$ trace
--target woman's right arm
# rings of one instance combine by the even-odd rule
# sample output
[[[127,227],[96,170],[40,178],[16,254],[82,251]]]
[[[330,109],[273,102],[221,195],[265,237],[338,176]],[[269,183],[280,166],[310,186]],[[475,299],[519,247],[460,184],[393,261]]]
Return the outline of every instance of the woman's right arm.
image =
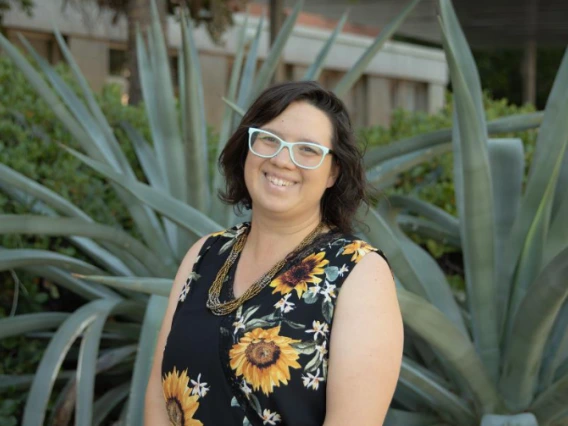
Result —
[[[164,349],[171,327],[172,320],[182,288],[190,274],[199,252],[203,244],[209,236],[205,236],[196,242],[189,250],[182,261],[175,277],[169,297],[168,305],[165,313],[160,331],[158,335],[153,361],[145,397],[144,422],[144,426],[170,426],[163,395],[161,375],[161,369]]]

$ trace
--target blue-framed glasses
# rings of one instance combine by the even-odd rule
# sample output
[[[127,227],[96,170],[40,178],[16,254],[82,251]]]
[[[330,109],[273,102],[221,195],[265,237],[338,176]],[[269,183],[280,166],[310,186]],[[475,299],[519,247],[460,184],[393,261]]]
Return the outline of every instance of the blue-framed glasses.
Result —
[[[249,148],[252,153],[263,158],[270,158],[274,157],[280,153],[284,147],[288,148],[291,160],[300,168],[309,169],[316,169],[323,163],[324,159],[327,154],[334,154],[330,148],[311,142],[286,142],[279,137],[265,130],[250,127],[248,131],[249,135]]]

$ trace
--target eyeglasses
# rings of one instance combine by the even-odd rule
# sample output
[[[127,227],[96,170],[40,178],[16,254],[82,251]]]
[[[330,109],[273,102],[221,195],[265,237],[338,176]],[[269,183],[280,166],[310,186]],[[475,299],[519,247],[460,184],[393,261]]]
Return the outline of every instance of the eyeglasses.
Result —
[[[285,146],[288,148],[291,160],[300,168],[309,169],[316,169],[322,164],[324,159],[327,154],[334,154],[330,148],[311,142],[287,142],[275,135],[267,131],[251,127],[248,129],[249,137],[249,148],[253,154],[263,158],[272,158],[279,154]]]

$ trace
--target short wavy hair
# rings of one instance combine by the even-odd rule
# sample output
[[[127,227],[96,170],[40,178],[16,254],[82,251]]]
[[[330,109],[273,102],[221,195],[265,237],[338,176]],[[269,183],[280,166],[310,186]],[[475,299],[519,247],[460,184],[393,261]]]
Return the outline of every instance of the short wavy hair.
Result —
[[[324,112],[331,122],[333,129],[332,141],[333,159],[339,167],[339,174],[334,185],[325,191],[321,200],[322,221],[329,226],[337,227],[340,232],[353,233],[353,222],[356,213],[361,204],[368,204],[362,149],[357,144],[350,118],[344,104],[337,96],[314,81],[280,83],[264,90],[244,115],[237,129],[229,139],[219,158],[218,164],[226,180],[226,189],[218,192],[221,200],[240,209],[244,208],[248,209],[252,208],[252,201],[246,186],[244,176],[244,166],[248,151],[248,127],[260,127],[277,117],[292,103],[302,101],[310,104]]]

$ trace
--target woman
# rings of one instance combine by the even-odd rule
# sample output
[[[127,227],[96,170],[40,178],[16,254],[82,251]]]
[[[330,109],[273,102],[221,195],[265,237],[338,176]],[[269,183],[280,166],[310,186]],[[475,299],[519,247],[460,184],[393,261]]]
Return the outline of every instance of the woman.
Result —
[[[274,425],[308,426],[381,425],[394,391],[401,362],[403,336],[402,325],[392,274],[380,251],[352,235],[351,222],[361,203],[365,201],[365,182],[362,161],[344,104],[334,95],[314,82],[296,82],[277,85],[264,91],[246,113],[234,135],[228,141],[219,161],[228,183],[223,198],[227,203],[252,209],[252,221],[200,239],[186,254],[175,279],[157,345],[146,397],[146,425],[200,425],[211,426]]]

